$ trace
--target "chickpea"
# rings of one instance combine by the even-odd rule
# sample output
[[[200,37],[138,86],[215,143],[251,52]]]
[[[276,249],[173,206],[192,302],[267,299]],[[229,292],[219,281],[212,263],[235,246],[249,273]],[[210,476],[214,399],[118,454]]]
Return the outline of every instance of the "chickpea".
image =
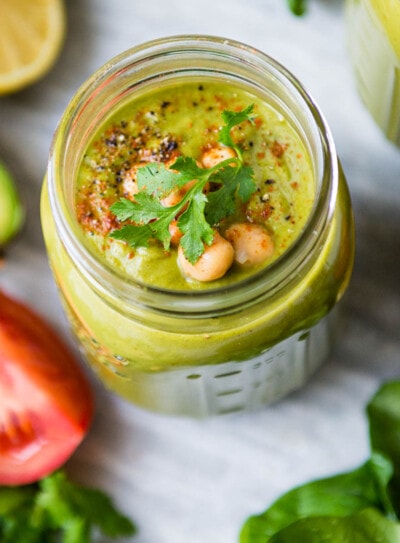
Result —
[[[174,246],[178,246],[181,239],[183,235],[177,224],[178,220],[174,220],[170,223],[169,227],[169,231],[171,236],[171,244]]]
[[[236,154],[234,150],[229,147],[220,146],[216,146],[204,152],[201,158],[201,162],[205,168],[210,168],[227,159],[232,158],[236,158]]]
[[[215,280],[223,276],[232,265],[234,257],[234,251],[231,244],[216,231],[211,246],[205,245],[205,250],[199,259],[195,264],[191,264],[186,258],[183,253],[181,245],[178,250],[178,262],[182,271],[186,276],[196,280],[205,282]]]
[[[166,197],[161,200],[161,204],[165,207],[171,207],[178,204],[189,190],[196,182],[196,180],[192,180],[187,183],[183,186],[175,189],[169,193]]]
[[[235,254],[234,258],[236,262],[242,265],[249,266],[261,263],[273,255],[274,249],[274,245],[271,237],[264,227],[258,224],[244,223],[234,223],[225,232],[225,236],[231,243],[234,249]]]
[[[137,183],[137,171],[141,165],[135,165],[125,172],[121,186],[122,190],[122,195],[127,198],[134,200],[134,195],[138,193],[139,191]]]

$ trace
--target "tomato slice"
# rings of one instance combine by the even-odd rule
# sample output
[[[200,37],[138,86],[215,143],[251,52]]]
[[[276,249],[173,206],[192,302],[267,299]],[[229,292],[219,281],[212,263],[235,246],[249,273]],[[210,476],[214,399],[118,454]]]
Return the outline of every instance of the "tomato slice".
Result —
[[[84,437],[90,425],[94,410],[93,394],[89,383],[73,354],[52,328],[38,315],[24,305],[10,298],[0,291],[0,485],[17,485],[30,483],[38,480],[63,465],[72,454]]]

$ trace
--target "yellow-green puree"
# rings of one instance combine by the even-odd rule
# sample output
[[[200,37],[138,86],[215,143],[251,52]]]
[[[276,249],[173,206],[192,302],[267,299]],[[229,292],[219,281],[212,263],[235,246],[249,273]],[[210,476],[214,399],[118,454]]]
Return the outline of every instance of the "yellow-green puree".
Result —
[[[108,234],[119,225],[109,207],[121,197],[134,198],[129,192],[132,168],[160,160],[170,165],[178,155],[191,157],[200,162],[204,151],[216,145],[222,123],[223,110],[238,111],[254,103],[255,122],[244,122],[232,129],[232,137],[242,150],[244,163],[253,168],[257,189],[246,206],[238,202],[236,212],[218,225],[222,232],[234,221],[245,221],[263,225],[271,235],[275,248],[273,256],[261,265],[267,265],[280,256],[297,237],[304,227],[315,199],[315,187],[314,176],[307,150],[296,132],[285,118],[258,98],[240,89],[219,83],[205,82],[172,86],[135,100],[118,112],[96,134],[84,157],[80,170],[77,188],[77,214],[89,241],[111,266],[130,277],[151,285],[171,289],[185,289],[212,288],[241,279],[257,270],[235,264],[224,277],[211,285],[185,279],[177,264],[175,248],[165,252],[160,242],[151,243],[149,248],[140,247],[133,250],[127,243],[110,239]]]

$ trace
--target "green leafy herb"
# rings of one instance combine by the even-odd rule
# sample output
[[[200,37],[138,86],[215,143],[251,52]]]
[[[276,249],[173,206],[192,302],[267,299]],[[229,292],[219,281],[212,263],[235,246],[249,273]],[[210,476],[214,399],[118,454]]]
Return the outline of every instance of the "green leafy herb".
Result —
[[[64,472],[58,471],[36,484],[18,487],[0,487],[0,542],[7,543],[90,543],[96,529],[109,537],[131,536],[136,532],[135,527],[129,519],[117,511],[109,497],[99,490],[83,487],[68,481]]]
[[[392,461],[394,468],[394,474],[389,486],[389,491],[392,503],[393,503],[398,517],[400,518],[400,381],[394,381],[383,385],[380,390],[376,393],[367,406],[367,411],[369,419],[369,426],[370,440],[372,449],[385,455]]]
[[[264,543],[276,533],[299,519],[318,516],[333,516],[338,517],[355,513],[370,507],[382,508],[382,492],[381,487],[387,485],[392,473],[391,463],[379,455],[375,455],[357,470],[324,479],[314,481],[291,490],[280,498],[266,511],[260,515],[249,518],[243,528],[240,542],[245,543]]]
[[[210,245],[214,237],[213,226],[234,212],[236,197],[246,203],[256,188],[251,167],[244,166],[241,150],[234,142],[231,135],[232,128],[245,121],[253,122],[253,104],[238,112],[224,111],[222,115],[224,123],[219,135],[219,142],[235,150],[236,157],[227,159],[210,168],[200,168],[192,157],[178,157],[169,170],[163,163],[153,163],[138,169],[137,182],[139,191],[133,201],[123,198],[111,206],[111,210],[121,223],[129,222],[110,234],[112,238],[124,241],[133,247],[148,246],[151,239],[160,240],[167,251],[170,247],[171,235],[168,227],[178,217],[178,227],[183,234],[180,244],[186,257],[193,265],[204,251],[204,244]],[[179,203],[169,207],[163,205],[161,200],[174,191],[183,187],[195,179],[195,182],[187,191]],[[206,196],[203,189],[209,182],[216,188]]]
[[[287,0],[288,6],[292,13],[298,16],[300,16],[304,14],[306,10],[306,6],[307,0]]]
[[[320,517],[308,518],[300,520],[278,533],[269,540],[270,543],[292,543],[296,542],[319,543],[392,543],[400,541],[400,528],[398,524],[385,518],[380,512],[374,509],[366,509],[352,515],[341,517]]]
[[[263,513],[249,517],[242,527],[240,538],[240,543],[282,543],[297,541],[336,543],[400,543],[399,505],[400,487],[400,382],[394,381],[383,386],[371,400],[367,407],[371,440],[371,458],[360,467],[350,472],[311,482],[294,489],[283,495]]]

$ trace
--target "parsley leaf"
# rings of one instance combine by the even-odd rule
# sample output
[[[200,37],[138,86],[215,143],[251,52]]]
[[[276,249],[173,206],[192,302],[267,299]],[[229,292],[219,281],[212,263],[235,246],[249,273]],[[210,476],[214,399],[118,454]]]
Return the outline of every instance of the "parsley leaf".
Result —
[[[178,216],[178,227],[183,234],[180,242],[185,256],[194,265],[204,251],[204,244],[211,245],[214,235],[213,229],[220,221],[234,212],[237,204],[237,198],[245,203],[256,189],[252,168],[244,165],[241,151],[232,138],[231,131],[235,126],[245,121],[254,122],[252,113],[255,106],[251,105],[238,112],[224,110],[222,117],[225,124],[220,131],[218,141],[234,150],[237,156],[223,161],[210,168],[200,168],[192,157],[179,156],[169,169],[162,163],[152,163],[138,169],[137,178],[138,191],[133,202],[123,197],[111,206],[111,210],[121,223],[129,222],[110,233],[110,237],[127,243],[133,247],[148,246],[151,239],[157,239],[162,242],[165,250],[170,249],[171,235],[168,227]],[[186,186],[187,190],[177,204],[167,207],[161,202],[165,197]],[[213,189],[207,196],[203,191],[208,182],[212,183]],[[188,183],[195,181],[189,188]]]
[[[109,537],[131,536],[135,533],[136,529],[133,523],[126,517],[116,510],[110,498],[100,490],[88,488],[70,482],[63,471],[58,471],[35,484],[13,488],[5,487],[0,487],[0,542],[8,543],[90,543],[95,530],[100,532]]]

